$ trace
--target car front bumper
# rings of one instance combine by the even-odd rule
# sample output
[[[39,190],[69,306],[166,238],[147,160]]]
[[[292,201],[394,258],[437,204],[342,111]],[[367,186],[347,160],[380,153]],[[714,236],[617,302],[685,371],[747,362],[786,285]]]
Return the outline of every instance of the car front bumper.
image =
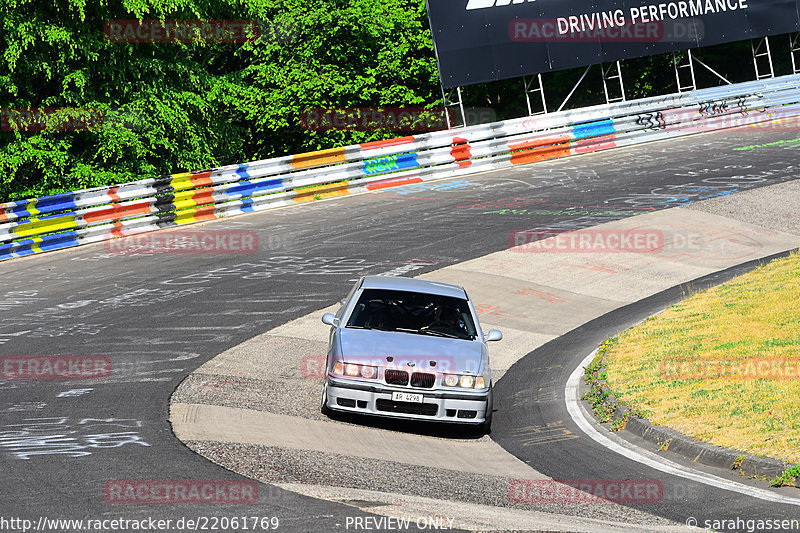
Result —
[[[392,387],[380,384],[372,384],[356,383],[329,378],[326,382],[327,394],[327,408],[337,411],[387,417],[475,425],[485,422],[490,391],[467,392],[401,387]],[[423,403],[392,401],[392,392],[409,392],[423,395]]]

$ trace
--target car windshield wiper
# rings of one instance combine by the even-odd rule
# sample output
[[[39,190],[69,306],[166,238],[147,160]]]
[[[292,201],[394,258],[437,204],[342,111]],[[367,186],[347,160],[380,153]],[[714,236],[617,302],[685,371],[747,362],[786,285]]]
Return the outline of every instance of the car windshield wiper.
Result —
[[[395,332],[396,331],[403,332],[407,332],[417,334],[427,334],[432,333],[436,335],[448,336],[450,335],[439,332],[433,332],[429,330],[423,328],[419,329],[411,328],[396,328]]]
[[[461,338],[460,336],[436,330],[426,329],[422,329],[424,330],[419,330],[419,332],[426,334],[451,338],[457,338],[455,339]]]
[[[427,329],[423,328],[419,329],[409,328],[397,328],[393,331],[414,333],[415,334],[420,334],[437,336],[460,339],[465,339],[465,337],[436,330]]]
[[[347,325],[346,328],[351,329],[349,328],[358,329],[366,329],[368,330],[373,328],[357,325]]]

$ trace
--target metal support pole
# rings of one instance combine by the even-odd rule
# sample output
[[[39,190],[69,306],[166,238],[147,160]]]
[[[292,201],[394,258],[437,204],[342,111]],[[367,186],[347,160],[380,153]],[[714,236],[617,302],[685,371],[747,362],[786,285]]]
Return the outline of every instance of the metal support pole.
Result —
[[[732,82],[730,81],[698,58],[694,59],[702,66],[713,74],[715,75],[727,84],[732,85]]]
[[[547,114],[547,108],[543,86],[542,76],[540,72],[536,77],[529,80],[523,75],[523,82],[528,112],[528,116],[531,116],[539,114]],[[541,97],[542,107],[542,111],[538,111],[534,113],[530,99],[530,93],[539,92]],[[532,88],[531,87],[535,80],[538,81],[538,87]]]
[[[449,94],[442,85],[442,90],[443,102],[445,110],[445,116],[448,129],[452,129],[466,126],[466,122],[462,96],[461,87],[455,87],[454,89],[450,89]],[[461,123],[454,126],[451,122],[449,109],[452,107],[458,107],[461,119]],[[451,97],[453,91],[455,94],[455,98]]]
[[[757,80],[770,78],[774,78],[774,70],[769,41],[768,36],[761,39],[758,44],[754,46],[752,40],[750,41],[756,76]],[[769,69],[769,71],[762,73],[760,68],[758,59],[766,56]],[[764,50],[762,52],[762,46]]]
[[[691,50],[687,50],[687,57],[686,55],[687,63],[685,64],[679,64],[676,54],[673,51],[673,62],[678,90],[679,94],[685,90],[692,91],[696,90],[696,81],[693,61],[694,59]],[[680,74],[680,69],[688,69],[690,73],[691,83],[688,85],[682,85]]]
[[[614,102],[625,101],[625,93],[620,63],[621,62],[617,61],[609,65],[606,70],[601,63],[602,79],[606,101],[607,105]],[[621,97],[610,98],[607,82],[613,79],[618,79],[620,88]],[[609,76],[609,73],[615,64],[617,73],[618,74]]]
[[[462,95],[460,86],[456,88],[458,101],[458,105],[460,112],[461,119],[463,127],[466,127],[467,125],[466,121]]]
[[[557,110],[557,112],[561,111],[583,80],[591,67],[589,64],[579,79],[570,92],[564,100]]]

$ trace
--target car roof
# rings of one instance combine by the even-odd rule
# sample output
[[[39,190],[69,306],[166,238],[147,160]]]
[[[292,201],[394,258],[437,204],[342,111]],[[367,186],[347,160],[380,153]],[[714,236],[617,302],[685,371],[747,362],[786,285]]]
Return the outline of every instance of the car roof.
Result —
[[[362,288],[394,290],[425,293],[454,297],[465,299],[467,298],[465,290],[461,287],[456,285],[445,283],[411,278],[379,276],[363,276]]]

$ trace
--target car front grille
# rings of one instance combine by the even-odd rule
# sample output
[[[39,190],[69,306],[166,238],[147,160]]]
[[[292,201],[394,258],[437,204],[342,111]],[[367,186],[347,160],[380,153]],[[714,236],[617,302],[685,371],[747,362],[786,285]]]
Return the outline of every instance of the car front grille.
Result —
[[[429,416],[436,416],[438,409],[438,405],[434,404],[404,402],[400,402],[384,399],[376,399],[376,409],[380,411]]]
[[[435,381],[435,374],[415,372],[411,376],[411,386],[419,388],[433,388]]]
[[[408,372],[399,370],[387,369],[384,375],[386,383],[392,385],[407,385],[409,380],[409,376]]]

